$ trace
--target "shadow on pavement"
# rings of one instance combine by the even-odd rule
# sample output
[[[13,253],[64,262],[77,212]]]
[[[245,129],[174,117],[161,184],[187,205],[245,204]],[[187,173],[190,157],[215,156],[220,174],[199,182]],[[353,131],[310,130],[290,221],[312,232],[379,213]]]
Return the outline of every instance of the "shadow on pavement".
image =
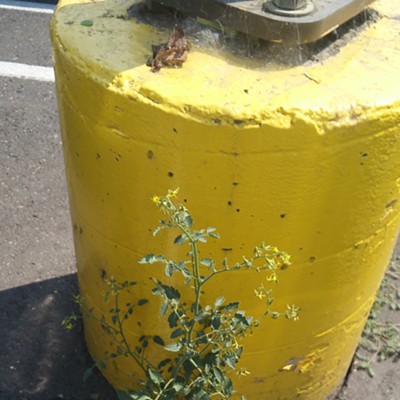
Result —
[[[61,325],[63,318],[78,310],[72,296],[78,292],[76,273],[6,290],[0,292],[0,361],[0,400],[51,400],[55,399],[76,400],[115,400],[116,396],[113,390],[97,371],[85,384],[82,378],[84,372],[92,363],[83,339],[82,326],[78,325],[73,331],[68,332]]]

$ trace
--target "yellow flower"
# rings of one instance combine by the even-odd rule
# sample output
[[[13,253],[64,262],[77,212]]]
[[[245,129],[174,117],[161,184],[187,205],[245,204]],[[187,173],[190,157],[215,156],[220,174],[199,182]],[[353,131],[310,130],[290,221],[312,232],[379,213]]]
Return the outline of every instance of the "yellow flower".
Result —
[[[169,190],[168,193],[167,197],[171,198],[170,197],[176,198],[179,191],[179,187],[174,190]]]
[[[155,202],[153,203],[158,204],[160,202],[160,198],[156,195],[155,195],[151,198],[152,202]]]
[[[267,276],[267,280],[271,282],[277,283],[278,281],[277,275],[274,273],[272,273],[268,278]]]
[[[300,308],[296,308],[295,305],[287,305],[287,307],[288,311],[286,312],[288,317],[293,320],[296,321],[298,321],[299,320]]]
[[[250,372],[245,368],[239,368],[237,371],[237,375],[241,376],[245,376],[250,375]]]
[[[261,290],[261,287],[260,289],[256,290],[258,289],[254,289],[254,292],[255,296],[262,300],[265,296],[266,298],[266,296],[265,292]]]

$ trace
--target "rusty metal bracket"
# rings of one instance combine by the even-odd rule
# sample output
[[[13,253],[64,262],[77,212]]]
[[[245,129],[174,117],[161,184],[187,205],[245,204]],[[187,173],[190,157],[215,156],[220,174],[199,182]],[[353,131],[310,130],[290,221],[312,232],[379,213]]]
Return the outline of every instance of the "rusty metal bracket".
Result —
[[[308,43],[316,41],[361,12],[375,0],[152,0],[153,2],[176,9],[194,16],[214,21],[220,25],[229,28],[266,40],[276,42],[282,42],[290,44],[299,43]]]

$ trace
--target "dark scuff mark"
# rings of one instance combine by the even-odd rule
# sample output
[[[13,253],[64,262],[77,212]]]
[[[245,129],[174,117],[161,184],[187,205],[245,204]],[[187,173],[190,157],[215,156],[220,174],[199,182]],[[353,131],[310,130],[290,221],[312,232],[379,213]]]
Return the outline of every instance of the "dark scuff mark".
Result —
[[[393,208],[398,202],[398,200],[396,199],[394,199],[385,206],[386,209]]]

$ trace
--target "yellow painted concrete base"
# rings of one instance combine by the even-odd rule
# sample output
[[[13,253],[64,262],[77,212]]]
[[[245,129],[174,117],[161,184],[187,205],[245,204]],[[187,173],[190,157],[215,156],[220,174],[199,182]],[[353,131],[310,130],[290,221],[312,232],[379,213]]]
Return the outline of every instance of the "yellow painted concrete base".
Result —
[[[381,17],[366,27],[336,54],[322,62],[290,68],[245,59],[215,50],[208,52],[194,47],[182,69],[165,69],[153,74],[145,65],[152,45],[165,41],[168,33],[136,20],[120,18],[134,1],[119,0],[99,1],[65,0],[60,2],[52,21],[52,34],[65,161],[74,231],[80,289],[87,302],[97,312],[106,314],[109,307],[102,304],[103,275],[140,282],[138,297],[149,296],[149,276],[161,276],[161,271],[137,265],[137,260],[147,252],[174,253],[168,237],[161,235],[153,239],[151,233],[160,216],[150,201],[151,196],[178,187],[199,227],[216,226],[223,239],[201,249],[204,257],[239,259],[263,240],[291,253],[293,264],[274,291],[277,309],[293,303],[303,308],[298,324],[284,320],[268,321],[246,341],[242,365],[248,367],[252,375],[234,379],[238,392],[251,400],[322,400],[339,384],[347,369],[395,242],[399,228],[400,168],[400,24],[392,0],[377,0],[374,6]],[[253,289],[259,285],[260,276],[243,273],[215,282],[206,298],[212,299],[217,295],[235,299],[242,297],[243,308],[256,315],[260,305],[253,296]],[[154,332],[167,337],[166,323],[158,316],[158,304],[154,300],[140,316],[143,328],[130,324],[131,337]],[[110,339],[95,322],[88,320],[84,327],[90,352],[98,359],[110,348]],[[104,374],[116,387],[129,388],[136,370],[126,361],[109,362]],[[294,356],[303,359],[296,371],[279,371]],[[93,20],[93,26],[80,25],[83,20]]]

